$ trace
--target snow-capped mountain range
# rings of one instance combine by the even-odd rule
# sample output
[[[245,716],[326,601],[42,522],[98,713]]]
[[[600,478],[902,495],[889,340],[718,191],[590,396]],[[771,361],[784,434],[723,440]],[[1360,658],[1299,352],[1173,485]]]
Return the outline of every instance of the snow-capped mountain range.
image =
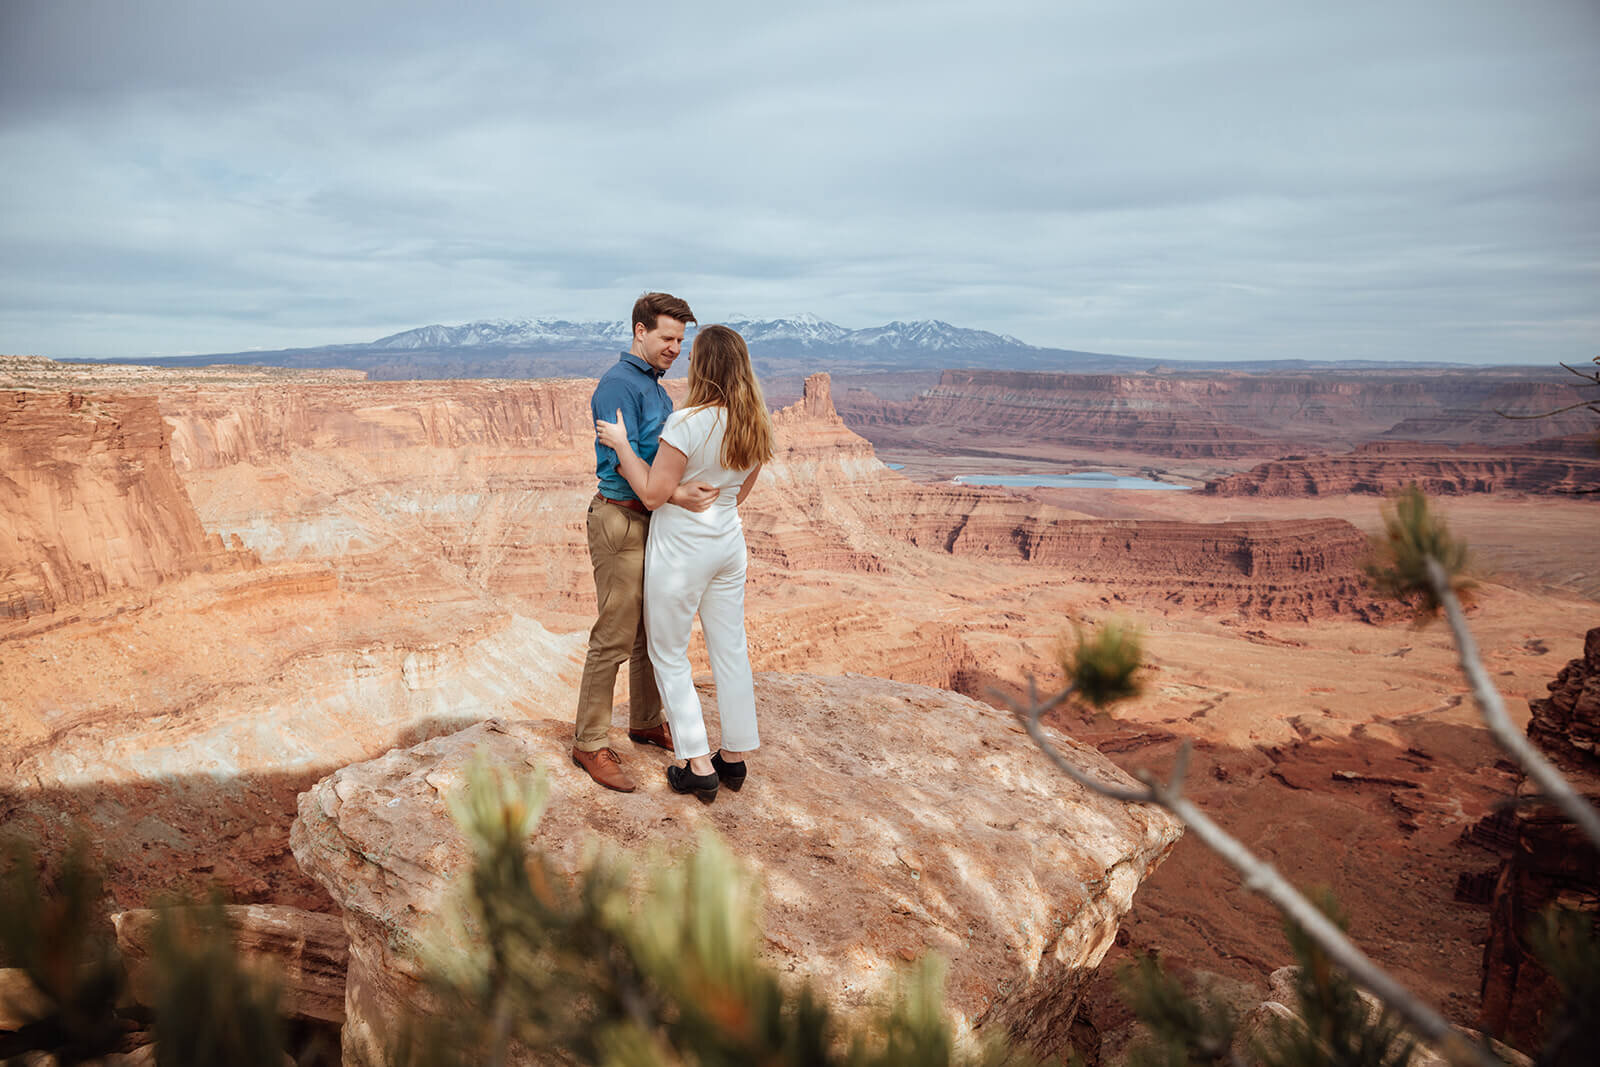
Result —
[[[1028,350],[1034,348],[1012,336],[958,327],[938,320],[900,321],[854,331],[808,314],[792,317],[766,320],[732,319],[724,323],[740,332],[751,347],[780,345],[786,349],[841,349],[942,352]],[[628,347],[632,335],[628,321],[578,321],[539,319],[478,321],[457,326],[430,325],[384,337],[362,348],[397,351],[411,351],[478,348],[594,351],[609,351]]]
[[[306,348],[180,356],[162,360],[167,366],[244,364],[303,368],[344,368],[362,371],[373,379],[597,377],[630,345],[632,332],[628,321],[575,321],[540,318],[478,321],[453,326],[429,325],[393,334],[368,343],[345,343]],[[805,375],[826,369],[845,373],[919,371],[947,368],[990,368],[1012,370],[1109,370],[1143,366],[1149,362],[1126,357],[1031,346],[1012,336],[958,327],[939,320],[899,321],[856,331],[808,314],[776,319],[729,318],[723,321],[746,337],[757,373],[766,376]]]

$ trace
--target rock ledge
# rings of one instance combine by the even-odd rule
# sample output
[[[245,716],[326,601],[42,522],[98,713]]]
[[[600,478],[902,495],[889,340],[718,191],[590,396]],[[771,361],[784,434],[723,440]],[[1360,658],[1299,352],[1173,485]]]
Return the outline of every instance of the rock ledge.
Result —
[[[449,905],[453,882],[470,868],[469,852],[446,810],[445,797],[460,787],[477,749],[503,765],[542,766],[550,772],[550,801],[536,839],[558,868],[575,872],[592,841],[636,851],[658,844],[674,852],[689,847],[702,827],[714,827],[765,882],[765,953],[777,967],[810,977],[834,1006],[847,1012],[870,1004],[904,962],[932,949],[951,961],[946,1001],[962,1026],[1001,1026],[1041,1052],[1061,1050],[1086,980],[1109,946],[1138,885],[1168,853],[1182,829],[1160,810],[1124,806],[1089,794],[1056,773],[1007,714],[957,694],[865,676],[757,675],[764,741],[745,789],[706,806],[669,792],[663,779],[668,753],[624,744],[624,761],[642,785],[630,795],[600,792],[567,758],[572,726],[565,719],[495,720],[337,771],[302,795],[291,838],[297,862],[341,904],[351,944],[344,1041],[346,1056],[379,1053],[386,1020],[423,1005],[416,964],[408,957],[418,931]],[[1124,784],[1130,780],[1095,751],[1062,740],[1093,773]]]

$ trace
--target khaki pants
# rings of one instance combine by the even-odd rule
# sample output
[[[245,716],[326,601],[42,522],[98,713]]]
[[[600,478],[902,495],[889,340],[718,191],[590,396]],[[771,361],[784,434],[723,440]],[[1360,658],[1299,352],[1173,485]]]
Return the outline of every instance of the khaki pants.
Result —
[[[596,588],[599,615],[592,629],[578,697],[575,748],[591,752],[608,746],[617,669],[624,660],[629,662],[630,729],[650,728],[663,721],[662,706],[648,655],[643,615],[644,556],[650,516],[597,498],[590,502],[587,517],[587,537]]]

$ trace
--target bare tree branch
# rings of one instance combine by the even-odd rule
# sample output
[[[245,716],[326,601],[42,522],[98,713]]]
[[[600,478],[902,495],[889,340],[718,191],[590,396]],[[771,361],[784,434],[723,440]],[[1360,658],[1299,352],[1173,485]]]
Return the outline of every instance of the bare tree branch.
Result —
[[[1456,643],[1461,667],[1468,680],[1483,719],[1497,742],[1514,757],[1542,791],[1580,827],[1596,848],[1600,850],[1600,813],[1577,792],[1560,772],[1547,761],[1510,720],[1500,695],[1488,677],[1459,601],[1450,587],[1448,577],[1437,561],[1428,558],[1428,574],[1439,602],[1444,609]]]
[[[1586,399],[1540,414],[1513,414],[1496,409],[1496,414],[1508,419],[1534,420],[1547,418],[1580,408],[1586,408],[1600,415],[1600,403],[1592,399]],[[1577,388],[1600,387],[1600,371],[1591,372],[1579,369],[1561,361],[1560,366],[1582,379],[1587,384]],[[1600,355],[1593,359],[1594,364],[1600,365]]]
[[[1339,967],[1399,1016],[1421,1038],[1431,1044],[1452,1063],[1492,1067],[1505,1067],[1488,1049],[1468,1039],[1365,955],[1336,925],[1269,864],[1211,820],[1200,808],[1181,796],[1181,783],[1189,758],[1187,744],[1180,751],[1172,783],[1164,784],[1148,770],[1138,776],[1147,784],[1144,790],[1131,790],[1108,785],[1091,776],[1062,755],[1045,734],[1039,720],[1044,712],[1060,705],[1075,691],[1071,684],[1041,705],[1031,679],[1029,704],[1021,707],[1007,697],[1008,705],[1046,756],[1073,781],[1100,795],[1123,802],[1154,804],[1179,818],[1205,845],[1242,874],[1244,887],[1265,896],[1288,918],[1307,932]]]
[[[1564,362],[1559,362],[1560,366],[1588,382],[1592,383],[1596,385],[1600,385],[1600,371],[1591,372],[1580,370]],[[1600,367],[1600,356],[1596,356],[1591,361]]]
[[[1503,418],[1515,420],[1536,420],[1543,419],[1581,408],[1585,408],[1600,413],[1600,408],[1596,408],[1597,401],[1586,399],[1542,413],[1532,414],[1515,414],[1496,409],[1495,413]]]

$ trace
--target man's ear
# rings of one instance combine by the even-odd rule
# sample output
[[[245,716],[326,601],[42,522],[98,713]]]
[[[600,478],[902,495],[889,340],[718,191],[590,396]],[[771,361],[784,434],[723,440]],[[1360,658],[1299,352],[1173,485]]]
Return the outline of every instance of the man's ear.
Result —
[[[647,331],[643,323],[633,323],[633,337],[636,342],[642,341]]]

